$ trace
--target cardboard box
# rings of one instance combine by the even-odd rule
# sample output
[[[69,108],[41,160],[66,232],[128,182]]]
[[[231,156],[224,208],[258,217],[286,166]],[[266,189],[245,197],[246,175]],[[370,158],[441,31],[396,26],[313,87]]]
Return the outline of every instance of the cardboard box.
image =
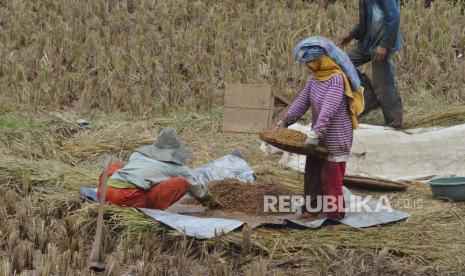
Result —
[[[229,132],[252,133],[258,133],[263,130],[271,128],[284,114],[289,107],[290,101],[278,93],[268,84],[226,84],[225,90],[224,103],[223,132]],[[278,107],[284,108],[280,112],[276,112]]]

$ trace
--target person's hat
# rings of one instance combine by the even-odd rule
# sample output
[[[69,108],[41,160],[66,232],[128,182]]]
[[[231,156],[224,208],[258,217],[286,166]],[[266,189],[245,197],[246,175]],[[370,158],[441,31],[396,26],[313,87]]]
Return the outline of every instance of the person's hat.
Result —
[[[182,165],[186,165],[190,163],[195,160],[195,157],[190,149],[182,145],[180,137],[177,134],[175,128],[168,127],[161,130],[155,141],[154,145],[150,145],[141,147],[135,150],[141,153],[148,157],[161,161],[173,162]]]

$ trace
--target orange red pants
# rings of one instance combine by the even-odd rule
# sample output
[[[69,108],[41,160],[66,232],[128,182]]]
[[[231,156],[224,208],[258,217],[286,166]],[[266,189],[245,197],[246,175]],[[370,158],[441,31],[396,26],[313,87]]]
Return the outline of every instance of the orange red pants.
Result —
[[[150,190],[146,191],[138,188],[130,188],[123,189],[119,188],[107,187],[106,197],[106,201],[121,206],[146,208],[159,209],[164,210],[173,204],[188,192],[189,182],[184,178],[180,177],[176,177],[160,183],[154,186]],[[114,163],[110,165],[108,172],[108,177],[112,175],[117,170],[123,167],[123,163]],[[101,199],[101,185],[103,175],[100,175],[99,182],[99,187],[97,193],[98,198]]]
[[[328,218],[341,219],[345,217],[343,194],[343,182],[346,166],[346,162],[332,162],[320,159],[315,157],[307,156],[304,179],[304,192],[305,196],[310,196],[311,199],[315,199],[319,196],[330,196],[337,200],[335,205],[339,207],[333,212],[326,212],[325,214]]]

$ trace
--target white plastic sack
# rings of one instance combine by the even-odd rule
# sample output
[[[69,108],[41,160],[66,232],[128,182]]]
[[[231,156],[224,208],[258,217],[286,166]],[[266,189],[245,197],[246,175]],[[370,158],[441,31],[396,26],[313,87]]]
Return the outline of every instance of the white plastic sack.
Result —
[[[202,184],[208,183],[208,182],[230,178],[238,179],[240,181],[249,183],[254,181],[254,172],[245,160],[244,160],[239,151],[236,151],[231,154],[222,157],[204,165],[199,167],[192,170],[192,174],[195,179]]]
[[[366,125],[362,124],[360,128],[354,132],[354,141],[347,165],[347,174],[354,175],[364,175],[380,177],[391,179],[414,179],[433,176],[456,175],[465,175],[465,124],[446,128],[426,128],[398,131],[387,127]],[[303,172],[305,165],[305,157],[285,152],[279,162],[283,166]],[[290,127],[307,134],[311,127],[295,124]]]

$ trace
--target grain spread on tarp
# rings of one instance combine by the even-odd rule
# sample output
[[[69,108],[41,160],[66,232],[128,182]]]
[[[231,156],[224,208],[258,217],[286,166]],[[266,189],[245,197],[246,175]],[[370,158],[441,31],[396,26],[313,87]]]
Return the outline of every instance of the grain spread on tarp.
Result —
[[[277,215],[281,215],[284,213],[264,213],[264,195],[275,196],[289,196],[297,194],[290,189],[277,185],[270,185],[259,183],[249,184],[233,179],[224,179],[226,180],[210,182],[206,185],[212,195],[223,203],[225,210],[240,212],[245,214],[259,216],[276,214]],[[188,204],[195,203],[195,199],[186,199],[181,203]]]

